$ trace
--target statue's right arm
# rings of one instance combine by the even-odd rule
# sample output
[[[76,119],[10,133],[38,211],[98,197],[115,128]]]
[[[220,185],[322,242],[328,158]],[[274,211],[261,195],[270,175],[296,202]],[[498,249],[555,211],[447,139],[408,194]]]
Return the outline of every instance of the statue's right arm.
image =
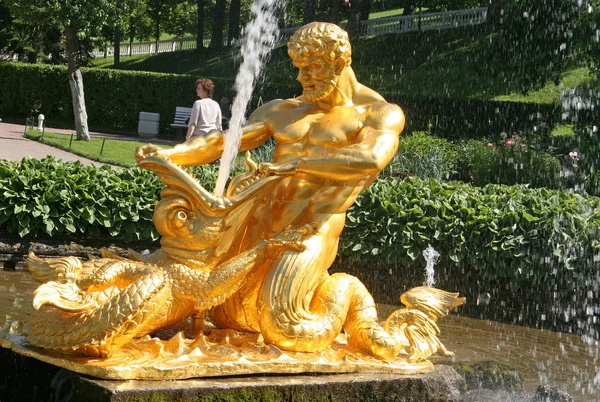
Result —
[[[147,144],[140,147],[136,150],[136,158],[138,162],[142,160],[146,157],[151,155],[168,158],[176,164],[181,166],[200,165],[212,162],[220,158],[223,152],[224,137],[224,133],[218,130],[213,130],[205,136],[197,136],[183,143],[170,148],[162,149],[152,144]],[[239,151],[251,149],[265,142],[270,135],[268,132],[267,125],[261,121],[255,121],[245,126],[242,131],[242,144]]]

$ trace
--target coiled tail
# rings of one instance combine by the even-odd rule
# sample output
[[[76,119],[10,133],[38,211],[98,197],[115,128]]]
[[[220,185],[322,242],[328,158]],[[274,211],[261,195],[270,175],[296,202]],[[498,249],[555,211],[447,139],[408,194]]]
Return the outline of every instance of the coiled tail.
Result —
[[[166,305],[171,294],[171,286],[162,270],[152,265],[127,261],[101,259],[92,261],[97,278],[104,280],[111,276],[112,281],[107,281],[99,288],[101,281],[94,283],[88,278],[77,278],[75,273],[67,279],[62,275],[41,285],[34,293],[34,308],[27,333],[27,341],[35,346],[71,353],[102,357],[108,356],[113,349],[122,345],[138,335],[145,332],[154,315]],[[50,272],[59,267],[67,272],[85,272],[87,263],[83,265],[75,259],[40,259],[30,254],[28,261],[39,271],[46,271],[45,275],[38,275],[43,280],[51,277]],[[118,283],[119,287],[110,285]],[[99,271],[105,275],[98,275]]]

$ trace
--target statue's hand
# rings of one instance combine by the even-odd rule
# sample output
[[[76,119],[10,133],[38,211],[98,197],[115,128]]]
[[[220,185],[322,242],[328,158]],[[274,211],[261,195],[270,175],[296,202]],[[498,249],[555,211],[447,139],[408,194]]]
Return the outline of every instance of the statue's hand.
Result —
[[[146,144],[141,146],[136,149],[135,156],[137,163],[141,162],[141,161],[150,156],[153,156],[157,154],[159,150],[159,147],[153,144]]]
[[[298,161],[293,162],[273,163],[267,162],[263,162],[259,164],[259,172],[263,174],[268,176],[273,175],[292,175],[296,173],[298,166]]]
[[[299,252],[306,250],[306,246],[303,242],[307,235],[312,234],[316,229],[309,224],[307,224],[300,227],[289,227],[285,229],[280,233],[271,239],[266,241],[267,249],[267,254],[270,258],[274,258],[278,255],[280,251],[293,250]]]

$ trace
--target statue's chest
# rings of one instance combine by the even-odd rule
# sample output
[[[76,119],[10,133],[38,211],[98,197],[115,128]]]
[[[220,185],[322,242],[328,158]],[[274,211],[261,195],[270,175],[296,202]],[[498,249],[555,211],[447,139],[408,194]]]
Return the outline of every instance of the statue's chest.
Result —
[[[326,149],[335,149],[354,142],[359,131],[362,126],[360,112],[355,108],[343,108],[339,107],[325,112],[322,111],[312,112],[306,109],[298,109],[286,112],[287,121],[286,124],[279,124],[275,129],[275,135],[277,140],[282,142],[303,143],[309,146],[314,146]],[[282,115],[282,122],[285,120]]]

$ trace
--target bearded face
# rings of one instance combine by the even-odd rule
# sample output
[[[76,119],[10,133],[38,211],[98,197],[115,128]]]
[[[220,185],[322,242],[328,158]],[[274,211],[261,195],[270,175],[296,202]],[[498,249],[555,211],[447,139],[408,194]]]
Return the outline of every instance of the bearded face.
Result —
[[[316,102],[322,100],[331,94],[336,85],[338,76],[335,73],[334,65],[323,58],[312,58],[304,61],[300,61],[294,60],[294,64],[299,70],[297,79],[301,84],[303,88],[303,95],[306,101],[311,102]]]

